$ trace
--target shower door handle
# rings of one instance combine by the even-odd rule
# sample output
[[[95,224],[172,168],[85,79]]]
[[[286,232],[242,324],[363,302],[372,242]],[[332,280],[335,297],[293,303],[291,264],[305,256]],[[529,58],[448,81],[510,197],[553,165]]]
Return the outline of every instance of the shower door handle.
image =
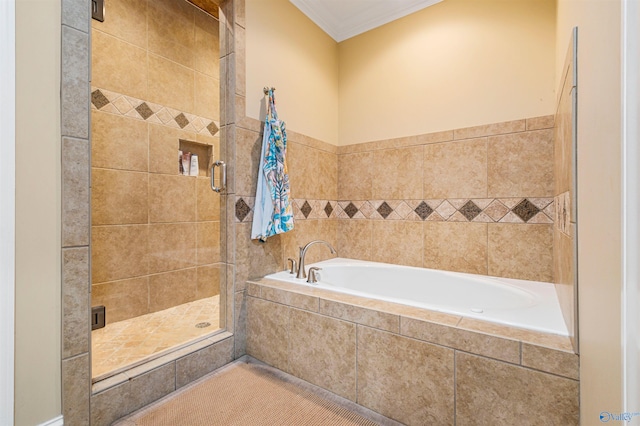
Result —
[[[227,179],[226,172],[226,165],[224,161],[220,160],[214,162],[212,166],[210,171],[211,187],[212,190],[219,193],[226,189],[226,183]],[[220,187],[215,186],[215,170],[216,166],[221,167],[221,179]]]

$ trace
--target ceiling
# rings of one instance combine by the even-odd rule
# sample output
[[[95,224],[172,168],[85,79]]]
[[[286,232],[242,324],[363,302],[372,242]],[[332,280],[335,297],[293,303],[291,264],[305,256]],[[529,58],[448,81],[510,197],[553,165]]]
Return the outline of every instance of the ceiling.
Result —
[[[357,35],[400,18],[437,3],[443,0],[289,0],[300,10],[336,41],[340,42]]]

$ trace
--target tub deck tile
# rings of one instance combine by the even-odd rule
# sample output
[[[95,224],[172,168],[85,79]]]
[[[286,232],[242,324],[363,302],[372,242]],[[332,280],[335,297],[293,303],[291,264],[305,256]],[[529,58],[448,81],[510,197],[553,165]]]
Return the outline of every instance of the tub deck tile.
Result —
[[[520,363],[520,341],[502,338],[482,333],[455,328],[409,318],[401,317],[401,326],[400,333],[406,336],[476,354],[516,364]]]
[[[408,425],[454,425],[454,350],[364,326],[357,325],[357,402],[362,405],[393,419]]]
[[[290,309],[289,316],[289,343],[288,354],[290,371],[293,375],[337,394],[352,401],[356,401],[356,324],[298,309]]]
[[[271,287],[263,287],[261,291],[261,296],[263,299],[305,310],[314,312],[318,312],[319,306],[319,298],[313,296]]]
[[[289,311],[290,307],[260,299],[252,297],[247,297],[247,336],[246,349],[247,353],[257,359],[286,372],[289,372],[288,353]]]
[[[579,356],[573,353],[560,351],[539,346],[532,345],[527,343],[522,343],[522,365],[528,367],[562,376],[576,380],[579,380]]]
[[[468,318],[463,318],[457,326],[462,329],[482,332],[496,336],[518,340],[536,345],[567,352],[573,352],[572,345],[569,337],[513,327],[494,323],[486,321],[477,320]]]
[[[579,385],[577,381],[465,353],[457,352],[456,357],[456,425],[490,425],[494,426],[529,425],[557,425],[570,426],[579,424]]]
[[[246,285],[247,291],[247,295],[255,297],[261,297],[261,290],[262,286],[252,282],[247,282],[247,287]]]
[[[326,315],[336,318],[345,320],[387,331],[399,333],[400,325],[400,316],[349,304],[322,299],[320,299],[320,313]]]

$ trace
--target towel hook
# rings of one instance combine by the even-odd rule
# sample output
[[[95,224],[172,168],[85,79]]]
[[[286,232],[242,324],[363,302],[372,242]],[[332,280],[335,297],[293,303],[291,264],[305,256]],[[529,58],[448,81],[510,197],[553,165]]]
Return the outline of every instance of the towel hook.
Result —
[[[266,87],[265,86],[263,90],[265,95],[268,95],[269,91],[270,90],[274,91],[276,90],[275,87],[270,87],[272,88]]]

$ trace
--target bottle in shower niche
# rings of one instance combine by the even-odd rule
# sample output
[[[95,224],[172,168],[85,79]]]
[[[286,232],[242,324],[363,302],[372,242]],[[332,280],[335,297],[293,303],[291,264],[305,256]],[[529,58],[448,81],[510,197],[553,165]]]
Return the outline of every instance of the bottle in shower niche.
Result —
[[[179,174],[182,175],[184,174],[184,169],[182,161],[183,152],[182,150],[178,150],[178,152]]]
[[[199,172],[198,157],[196,154],[191,154],[190,163],[190,170],[189,175],[192,176],[198,176]]]
[[[183,171],[183,175],[189,176],[190,172],[191,164],[191,158],[192,154],[189,152],[184,152],[181,157],[182,161],[181,163]]]

